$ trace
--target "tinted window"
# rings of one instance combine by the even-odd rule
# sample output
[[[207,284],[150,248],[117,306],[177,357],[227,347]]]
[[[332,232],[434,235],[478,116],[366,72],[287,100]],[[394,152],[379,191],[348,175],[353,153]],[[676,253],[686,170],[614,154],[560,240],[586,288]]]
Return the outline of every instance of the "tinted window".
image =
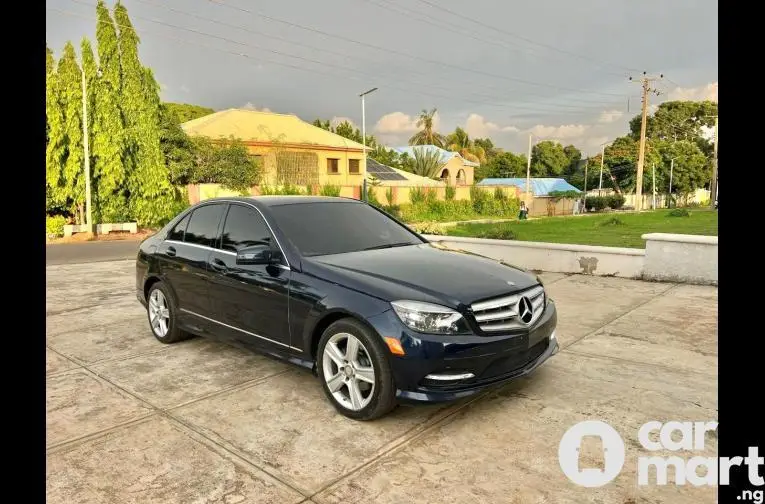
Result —
[[[213,247],[217,236],[217,231],[224,205],[217,204],[203,206],[193,211],[192,215],[185,234],[185,242],[195,244]]]
[[[333,202],[331,203],[307,203],[280,205],[271,207],[276,223],[301,253],[306,256],[325,255],[357,251],[374,248],[386,248],[390,246],[400,246],[423,243],[420,239],[407,229],[370,206],[352,202],[345,203]]]
[[[168,234],[167,238],[168,240],[183,241],[184,239],[184,234],[186,230],[187,225],[189,221],[189,213],[180,220]]]
[[[254,245],[270,243],[270,233],[263,219],[258,212],[250,207],[239,205],[231,205],[226,218],[222,239],[222,249],[235,252],[242,248]]]

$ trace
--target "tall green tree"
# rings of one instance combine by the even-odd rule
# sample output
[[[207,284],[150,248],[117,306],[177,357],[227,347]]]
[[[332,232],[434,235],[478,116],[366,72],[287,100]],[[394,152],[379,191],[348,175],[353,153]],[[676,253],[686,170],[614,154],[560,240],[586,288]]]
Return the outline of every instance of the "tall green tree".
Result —
[[[92,153],[94,160],[93,170],[95,207],[98,220],[108,222],[121,222],[129,219],[129,214],[125,190],[126,172],[122,157],[125,146],[125,136],[124,125],[120,108],[121,96],[121,69],[117,33],[113,20],[103,0],[99,0],[96,8],[97,16],[96,36],[97,40],[99,65],[95,96]]]
[[[527,159],[525,155],[518,155],[511,152],[502,152],[491,158],[488,162],[477,169],[474,177],[478,180],[485,178],[502,178],[521,177],[526,175]]]
[[[570,161],[562,145],[557,142],[547,140],[537,143],[532,149],[531,172],[534,177],[560,177],[564,172],[565,168],[569,165]]]
[[[90,167],[91,173],[94,166],[94,158],[92,154],[92,147],[94,140],[95,133],[93,128],[95,115],[95,98],[97,95],[97,78],[98,70],[90,40],[84,37],[81,42],[82,67],[85,77],[85,84],[87,108],[87,114],[86,119],[88,128],[88,137],[90,161]],[[91,189],[93,184],[91,178]]]
[[[46,47],[46,125],[47,133],[46,156],[46,206],[49,211],[63,211],[66,204],[67,196],[63,186],[63,166],[66,154],[66,143],[65,122],[60,92],[59,79],[52,51]]]
[[[162,105],[166,111],[171,113],[176,116],[180,124],[214,113],[215,111],[211,108],[191,104],[167,102],[164,102]]]
[[[416,123],[417,128],[423,128],[413,135],[409,140],[409,145],[434,145],[443,148],[446,142],[446,137],[434,130],[434,117],[438,109],[434,108],[429,111],[423,108]]]
[[[82,112],[82,73],[78,64],[74,47],[71,42],[66,42],[62,57],[57,66],[57,71],[60,96],[60,105],[63,113],[65,154],[59,184],[79,224],[84,223],[84,205],[85,199],[83,133]]]
[[[446,144],[448,150],[460,153],[461,156],[467,160],[479,163],[486,163],[486,155],[484,149],[480,146],[476,145],[470,138],[466,131],[459,127],[457,127],[453,133],[449,134],[446,138]]]
[[[159,117],[159,87],[150,69],[143,67],[140,62],[138,54],[139,38],[129,18],[127,10],[122,3],[118,2],[114,11],[115,20],[119,29],[118,34],[122,84],[120,99],[121,108],[128,132],[123,159],[126,165],[128,188],[130,193],[129,206],[132,216],[141,224],[156,225],[169,219],[175,206],[176,193],[170,183],[160,146]]]
[[[166,103],[160,106],[160,144],[167,169],[172,184],[182,186],[191,182],[189,178],[194,161],[194,143],[183,130],[180,125],[180,120],[177,115],[177,109]]]

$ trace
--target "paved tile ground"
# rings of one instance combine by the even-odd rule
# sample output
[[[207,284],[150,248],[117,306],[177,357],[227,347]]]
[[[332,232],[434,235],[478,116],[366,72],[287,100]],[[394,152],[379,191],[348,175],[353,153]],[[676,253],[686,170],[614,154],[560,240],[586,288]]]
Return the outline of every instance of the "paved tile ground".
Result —
[[[397,408],[390,416],[372,423],[353,422],[335,413],[312,374],[265,357],[198,338],[168,347],[153,340],[143,309],[134,298],[133,262],[125,261],[56,265],[47,267],[47,495],[49,503],[410,503],[632,503],[643,502],[714,503],[714,491],[705,487],[637,486],[637,457],[649,455],[637,442],[637,429],[648,420],[712,421],[717,419],[717,288],[642,282],[613,278],[543,274],[548,292],[557,301],[562,351],[529,377],[469,400],[447,405]],[[591,490],[574,485],[561,473],[557,454],[559,439],[571,425],[590,418],[608,421],[624,438],[627,456],[623,472],[607,486]],[[579,467],[602,467],[602,451],[583,442]],[[712,432],[702,453],[680,452],[680,456],[716,456],[716,437]]]

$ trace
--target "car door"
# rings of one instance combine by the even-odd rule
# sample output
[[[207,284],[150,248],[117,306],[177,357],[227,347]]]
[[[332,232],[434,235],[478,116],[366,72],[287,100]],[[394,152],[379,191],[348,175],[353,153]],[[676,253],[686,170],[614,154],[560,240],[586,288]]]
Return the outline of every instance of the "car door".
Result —
[[[291,347],[288,319],[288,307],[290,272],[284,256],[260,212],[250,205],[231,203],[223,223],[221,239],[209,258],[209,270],[216,272],[211,277],[210,292],[211,302],[218,318],[229,330],[229,337],[247,345],[261,346],[275,345],[283,349]],[[242,248],[260,244],[269,244],[280,262],[266,265],[237,265],[236,254]]]
[[[208,269],[209,256],[213,251],[218,235],[219,228],[226,205],[218,203],[198,206],[177,224],[158,248],[157,255],[161,262],[163,277],[175,293],[178,309],[184,314],[203,318],[210,316],[211,310],[209,299],[209,278],[211,274]]]

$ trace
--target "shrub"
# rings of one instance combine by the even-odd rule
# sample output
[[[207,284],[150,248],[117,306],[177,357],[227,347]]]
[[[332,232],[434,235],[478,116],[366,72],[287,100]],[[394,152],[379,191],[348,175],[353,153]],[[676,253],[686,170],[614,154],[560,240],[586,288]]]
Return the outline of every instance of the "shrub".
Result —
[[[393,189],[394,188],[390,187],[385,191],[386,202],[387,200],[388,207],[392,207],[393,205]]]
[[[341,190],[340,186],[332,185],[323,185],[320,187],[319,194],[322,196],[327,196],[336,197],[340,196],[340,192]]]
[[[619,217],[613,216],[599,223],[599,226],[618,226],[625,225],[625,224]]]
[[[508,240],[512,240],[516,238],[516,234],[506,225],[498,225],[483,229],[476,234],[476,238],[495,239]]]
[[[410,201],[412,205],[416,205],[420,203],[425,203],[426,195],[421,187],[415,187],[410,189],[409,196]]]
[[[439,201],[437,197],[437,193],[436,189],[432,188],[426,188],[424,189],[425,197],[425,202],[429,204]]]
[[[501,201],[507,199],[507,196],[505,192],[500,187],[496,187],[494,191],[494,199],[497,200]]]
[[[608,201],[607,206],[613,209],[621,209],[624,205],[627,199],[623,195],[615,194],[607,197]]]
[[[59,237],[63,235],[64,226],[67,222],[65,217],[60,215],[53,216],[46,216],[46,235],[49,237]]]
[[[668,212],[668,217],[690,217],[690,213],[687,209],[683,208],[677,208]]]
[[[312,185],[311,184],[307,184],[305,188],[305,194],[308,195],[314,195],[314,190]]]
[[[378,199],[376,193],[376,191],[370,187],[368,187],[367,190],[367,203],[376,207],[381,208],[382,208],[382,205]]]
[[[606,208],[607,204],[606,197],[596,196],[586,198],[586,209],[589,211],[601,211]]]
[[[446,235],[445,230],[443,225],[437,223],[431,222],[420,224],[411,226],[414,231],[420,234],[441,235]]]
[[[456,188],[450,185],[447,185],[445,189],[445,198],[447,201],[451,201],[455,199],[456,195]]]
[[[397,219],[401,220],[401,209],[399,205],[389,205],[386,207],[381,208],[387,213],[393,217]]]

